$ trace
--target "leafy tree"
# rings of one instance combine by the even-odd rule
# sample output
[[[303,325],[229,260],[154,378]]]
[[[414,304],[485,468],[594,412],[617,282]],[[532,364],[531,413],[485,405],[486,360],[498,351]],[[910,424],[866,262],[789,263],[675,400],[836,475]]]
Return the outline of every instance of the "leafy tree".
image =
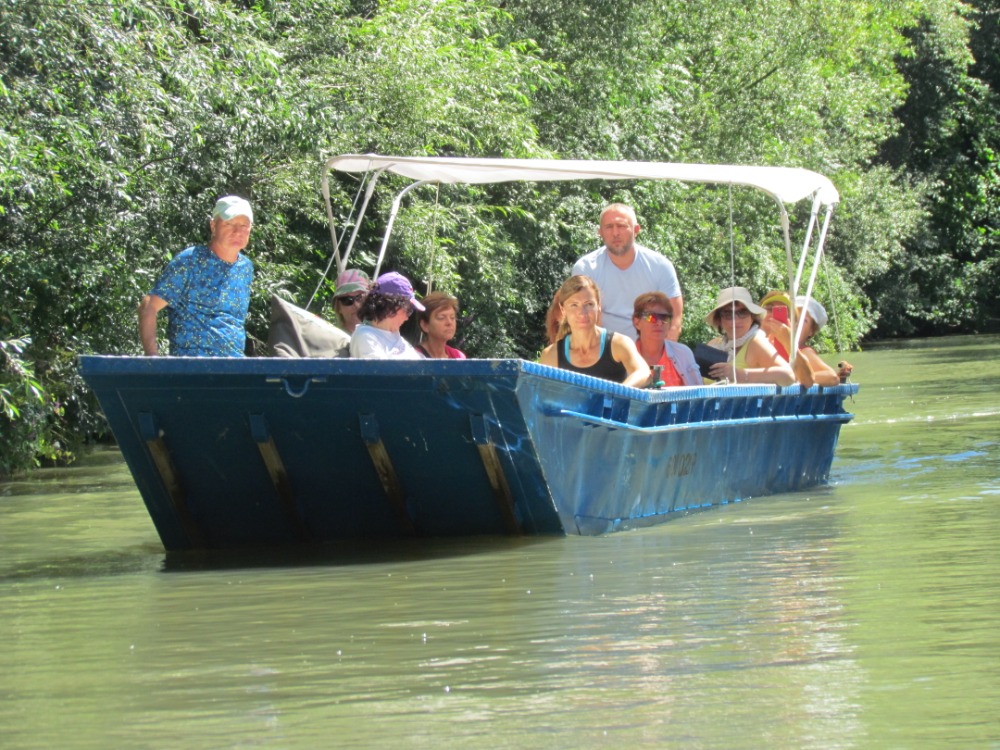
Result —
[[[27,453],[66,454],[73,437],[100,434],[101,416],[76,372],[75,357],[84,352],[139,353],[134,308],[172,253],[207,238],[208,211],[217,196],[235,192],[252,200],[257,219],[248,252],[258,268],[247,330],[259,345],[266,336],[270,295],[278,293],[303,305],[316,288],[321,312],[333,288],[320,274],[330,258],[330,232],[318,185],[319,165],[331,154],[351,152],[622,159],[796,165],[821,171],[835,180],[842,197],[819,287],[837,322],[829,328],[828,347],[853,346],[878,322],[880,334],[988,327],[997,317],[997,0],[826,0],[615,0],[48,0],[0,1],[0,338],[3,343],[1,443],[24,448],[10,464],[25,465]],[[562,183],[424,187],[408,195],[384,268],[404,271],[421,289],[442,288],[463,302],[463,347],[475,356],[534,356],[542,344],[544,310],[575,259],[595,246],[597,213],[611,199],[635,204],[647,243],[675,260],[686,293],[688,342],[708,335],[699,318],[731,276],[757,293],[784,283],[785,262],[772,202],[750,191],[647,183]],[[385,176],[360,233],[352,264],[371,270],[395,181]],[[356,177],[337,174],[331,187],[338,232],[359,190]],[[791,218],[800,228],[806,218],[797,206]]]
[[[1000,126],[995,115],[1000,101],[996,44],[1000,4],[984,0],[973,4],[967,17],[958,5],[929,5],[921,23],[911,31],[914,54],[899,61],[899,66],[910,85],[910,96],[896,113],[905,127],[883,145],[881,156],[885,162],[919,176],[925,186],[927,219],[905,244],[905,253],[867,286],[882,313],[879,334],[923,335],[956,331],[995,329],[1000,316],[998,272],[1000,268]]]

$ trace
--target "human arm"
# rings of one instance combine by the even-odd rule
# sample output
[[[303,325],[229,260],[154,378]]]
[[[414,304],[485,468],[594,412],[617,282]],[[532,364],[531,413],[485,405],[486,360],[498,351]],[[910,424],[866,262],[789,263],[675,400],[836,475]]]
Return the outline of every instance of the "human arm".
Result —
[[[558,367],[558,361],[556,348],[556,344],[551,344],[543,349],[539,358],[538,363],[552,367]]]
[[[748,344],[746,359],[747,368],[737,369],[737,382],[754,383],[771,383],[784,386],[790,385],[796,382],[795,374],[790,364],[779,355],[763,333],[758,333]]]
[[[810,347],[803,347],[797,352],[795,369],[799,382],[806,386],[814,384],[822,386],[833,386],[840,384],[840,377],[837,372],[819,357],[815,350]],[[807,384],[800,371],[807,371],[810,382]]]
[[[673,363],[685,385],[699,386],[704,384],[704,379],[691,349],[685,345],[677,342],[665,343],[667,354]]]
[[[168,305],[167,301],[153,293],[143,296],[138,309],[139,327],[139,335],[145,356],[158,356],[157,327],[157,316],[160,310]]]
[[[681,334],[683,325],[683,316],[684,304],[682,295],[668,299],[672,313],[672,317],[670,325],[666,333],[666,338],[671,341],[677,342]]]
[[[633,387],[644,387],[649,380],[651,372],[649,366],[639,353],[633,340],[620,334],[615,334],[612,338],[612,358],[624,365],[627,373],[626,378],[622,384]]]
[[[746,344],[747,348],[745,360],[748,367],[731,369],[731,363],[725,364],[735,376],[736,383],[769,383],[785,386],[790,385],[796,382],[796,378],[791,366],[779,355],[763,333],[760,332]],[[721,365],[713,365],[713,369]]]
[[[787,353],[792,351],[791,342],[791,329],[789,325],[778,320],[770,314],[765,316],[761,323],[761,329],[766,333],[768,337],[780,343]]]

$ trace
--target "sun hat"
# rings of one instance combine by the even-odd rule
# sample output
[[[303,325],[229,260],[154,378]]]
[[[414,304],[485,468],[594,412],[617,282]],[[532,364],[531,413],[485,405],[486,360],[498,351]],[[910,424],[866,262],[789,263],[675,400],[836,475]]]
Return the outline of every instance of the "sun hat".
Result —
[[[796,296],[796,308],[804,308],[813,320],[816,325],[817,331],[828,323],[828,316],[824,307],[815,298],[810,298],[806,304],[806,296]]]
[[[227,221],[239,216],[245,216],[253,223],[253,214],[252,209],[248,201],[240,197],[231,195],[219,199],[216,203],[212,213],[212,218]]]
[[[368,292],[371,285],[369,276],[365,272],[355,269],[347,269],[337,277],[335,289],[334,299],[339,297],[358,292]]]
[[[791,307],[791,299],[787,292],[776,290],[770,290],[760,301],[760,306],[765,307],[770,304],[777,304],[784,305],[787,307]]]
[[[754,303],[748,290],[742,287],[730,287],[720,291],[715,306],[705,318],[706,323],[710,326],[716,325],[714,319],[717,312],[723,308],[737,303],[741,304],[757,318],[765,314],[765,310]]]
[[[411,305],[416,309],[420,311],[425,311],[424,305],[417,300],[412,286],[409,280],[405,277],[397,272],[389,272],[378,277],[372,287],[371,291],[381,294],[403,296],[408,298]]]

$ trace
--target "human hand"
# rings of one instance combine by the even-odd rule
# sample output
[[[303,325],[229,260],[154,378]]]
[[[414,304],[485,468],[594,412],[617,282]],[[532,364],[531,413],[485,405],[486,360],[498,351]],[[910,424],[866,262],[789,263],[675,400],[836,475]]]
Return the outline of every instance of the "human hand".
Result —
[[[734,376],[731,362],[718,362],[712,364],[709,368],[709,377],[714,380],[719,380],[728,379]]]
[[[785,332],[790,340],[791,330],[789,326],[770,315],[766,315],[762,320],[760,326],[763,331],[771,337],[775,336],[781,332]]]
[[[842,383],[848,380],[853,371],[853,367],[848,361],[842,361],[837,364],[839,378]]]

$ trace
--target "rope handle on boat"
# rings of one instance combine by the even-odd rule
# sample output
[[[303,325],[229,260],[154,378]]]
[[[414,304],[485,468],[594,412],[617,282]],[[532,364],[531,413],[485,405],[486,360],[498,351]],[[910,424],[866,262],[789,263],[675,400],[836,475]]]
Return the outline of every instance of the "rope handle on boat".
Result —
[[[723,427],[790,422],[813,422],[817,421],[846,423],[854,417],[852,413],[811,415],[786,415],[722,420],[643,427],[574,411],[561,409],[551,412],[552,416],[572,417],[594,425],[640,433],[658,433],[689,430],[712,429]]]
[[[287,377],[268,377],[265,382],[270,383],[281,383],[289,396],[293,398],[302,398],[308,391],[310,384],[315,383],[326,383],[327,377],[315,377],[307,378],[302,384],[300,388],[294,388]]]

